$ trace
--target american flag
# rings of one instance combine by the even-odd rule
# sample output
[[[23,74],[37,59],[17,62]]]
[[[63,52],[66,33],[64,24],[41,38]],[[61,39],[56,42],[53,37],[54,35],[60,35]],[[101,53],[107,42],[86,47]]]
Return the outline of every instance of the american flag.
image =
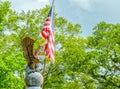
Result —
[[[53,13],[53,9],[51,8],[49,13],[47,17],[43,28],[41,32],[42,37],[47,41],[47,43],[45,47],[45,51],[46,55],[52,62],[53,64],[54,62],[54,20]]]

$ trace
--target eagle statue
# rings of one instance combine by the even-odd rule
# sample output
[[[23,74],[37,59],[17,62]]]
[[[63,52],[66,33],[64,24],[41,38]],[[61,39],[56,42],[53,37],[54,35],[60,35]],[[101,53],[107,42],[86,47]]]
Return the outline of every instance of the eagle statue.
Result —
[[[28,65],[31,70],[34,69],[35,66],[39,63],[39,59],[37,57],[43,49],[43,47],[41,44],[35,51],[35,53],[33,49],[34,45],[34,40],[29,37],[25,37],[25,39],[24,37],[22,41],[21,44],[22,42],[23,54],[27,61]]]

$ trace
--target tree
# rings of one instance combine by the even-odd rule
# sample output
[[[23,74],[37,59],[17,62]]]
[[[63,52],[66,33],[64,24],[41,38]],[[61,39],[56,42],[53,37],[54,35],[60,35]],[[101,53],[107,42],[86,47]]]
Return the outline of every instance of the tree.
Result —
[[[22,73],[23,75],[23,72],[20,71],[24,70],[20,68],[23,68],[20,66],[24,66],[23,63],[24,62],[20,60],[23,60],[22,52],[19,52],[18,50],[20,49],[16,47],[17,42],[17,41],[14,39],[18,37],[14,34],[13,35],[13,31],[9,30],[12,29],[8,27],[12,26],[11,27],[15,26],[14,25],[16,19],[14,20],[13,21],[12,17],[16,17],[16,13],[10,9],[11,8],[6,6],[10,6],[10,3],[8,2],[1,2],[1,6],[3,5],[2,9],[0,9],[4,11],[2,12],[6,11],[7,12],[3,15],[1,16],[3,16],[1,21],[2,27],[0,39],[1,43],[0,49],[1,51],[0,56],[1,54],[0,59],[1,57],[0,61],[2,65],[0,67],[1,71],[0,69],[1,74],[0,76],[2,76],[0,85],[2,89],[3,88],[12,88],[10,89],[17,87],[15,88],[19,88],[22,87],[20,86],[24,84],[23,79],[20,79],[18,75],[16,78],[15,76],[16,72],[19,76]],[[17,85],[18,83],[19,81],[21,84],[21,85]],[[10,25],[10,23],[13,24],[13,26]],[[14,44],[15,42],[16,44]],[[16,52],[17,50],[18,52]],[[18,56],[19,54],[19,58]],[[19,70],[19,74],[18,72]],[[6,9],[7,8],[9,9]]]
[[[35,41],[35,48],[41,43],[45,40],[42,39],[38,36],[39,34],[40,29],[42,28],[46,17],[49,11],[49,6],[47,6],[47,7],[41,10],[30,11],[26,12],[23,11],[19,14],[12,10],[8,8],[9,9],[2,19],[1,24],[3,25],[2,29],[2,33],[3,35],[1,38],[1,43],[2,41],[1,47],[0,49],[2,50],[1,53],[2,55],[0,56],[1,58],[0,60],[2,63],[1,67],[0,65],[1,71],[0,69],[1,73],[3,70],[4,72],[0,74],[2,76],[0,85],[2,89],[3,88],[18,89],[22,89],[24,85],[23,75],[24,67],[26,63],[24,58],[22,54],[21,41],[24,37],[28,36],[34,39]],[[56,56],[55,54],[56,61],[55,65],[51,65],[51,64],[49,61],[47,62],[48,68],[46,76],[45,83],[47,80],[47,86],[46,84],[45,88],[51,88],[49,87],[55,88],[59,86],[59,87],[63,87],[63,85],[66,81],[65,77],[67,73],[72,78],[72,72],[70,73],[67,72],[69,72],[74,69],[75,65],[73,65],[73,67],[70,71],[69,68],[72,63],[72,60],[75,64],[76,63],[78,59],[74,56],[73,58],[68,57],[70,58],[68,62],[70,64],[65,63],[64,61],[68,59],[67,56],[69,55],[69,51],[71,51],[70,55],[74,55],[72,54],[76,51],[68,47],[78,47],[75,49],[79,48],[79,44],[76,42],[81,40],[79,39],[83,39],[80,44],[84,49],[83,45],[84,39],[80,37],[79,38],[80,26],[81,25],[77,24],[73,25],[73,24],[69,22],[65,19],[62,17],[58,17],[56,13],[55,22],[55,28],[56,34],[55,38],[56,42]],[[57,76],[56,76],[55,76],[57,80],[51,79],[53,78],[54,75],[58,75],[56,74],[60,73],[61,77],[60,81]],[[55,81],[59,81],[57,82],[56,82],[55,86],[53,85],[55,84],[51,83]],[[61,66],[65,67],[62,70],[61,68],[60,70]],[[78,56],[79,49],[76,54]],[[70,84],[65,84],[65,86],[68,86]],[[77,71],[78,67],[74,70]],[[73,44],[73,41],[75,41],[75,44]],[[76,58],[76,59],[74,62],[73,59]],[[66,70],[66,72],[62,72],[65,70]],[[62,82],[60,85],[59,82]],[[83,51],[81,48],[81,52]],[[68,43],[65,42],[68,41]],[[64,82],[61,81],[65,80],[64,81]],[[49,76],[50,75],[51,75],[53,76]],[[9,83],[7,82],[10,81]],[[71,38],[72,36],[72,40]],[[62,64],[61,62],[62,60]]]
[[[9,2],[4,2],[0,1],[0,13],[1,11],[0,18],[0,32],[2,29],[2,24],[1,23],[4,17],[7,13],[9,10],[10,5]]]
[[[87,54],[87,58],[90,62],[90,63],[94,66],[90,68],[89,71],[91,75],[98,83],[96,86],[97,88],[104,89],[116,89],[120,88],[120,79],[119,74],[120,70],[119,66],[120,67],[119,63],[120,59],[120,42],[119,38],[120,34],[120,24],[108,24],[104,22],[102,22],[95,26],[94,29],[93,36],[89,37],[88,40],[89,41],[88,44],[89,52]]]
[[[120,85],[120,79],[119,75],[120,69],[119,70],[120,64],[119,65],[120,56],[120,43],[119,38],[120,34],[120,24],[108,24],[104,22],[99,23],[98,25],[94,27],[94,30],[93,35],[88,37],[89,38],[84,38],[80,36],[81,32],[81,26],[78,24],[74,24],[62,17],[59,17],[56,13],[55,16],[55,30],[54,28],[55,34],[55,64],[51,64],[51,63],[48,58],[47,62],[45,78],[44,83],[44,88],[47,89],[102,89],[119,89]],[[25,57],[24,59],[21,45],[21,41],[24,37],[28,36],[35,40],[35,44],[34,48],[37,48],[39,44],[40,44],[45,40],[38,36],[43,26],[48,13],[50,9],[49,5],[42,9],[38,10],[29,11],[27,12],[21,11],[21,13],[17,13],[17,12],[10,9],[10,3],[8,2],[1,2],[0,0],[0,12],[2,13],[0,16],[0,50],[0,76],[2,76],[0,79],[0,88],[3,89],[23,89],[24,83],[24,77],[23,71],[24,73],[24,67],[26,64]]]

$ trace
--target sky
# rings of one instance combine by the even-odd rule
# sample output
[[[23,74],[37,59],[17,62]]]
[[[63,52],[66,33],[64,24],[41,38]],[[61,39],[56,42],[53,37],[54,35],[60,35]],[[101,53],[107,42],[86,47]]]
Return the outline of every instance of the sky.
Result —
[[[99,22],[104,21],[108,23],[112,23],[117,24],[115,23],[120,23],[120,0],[55,0],[55,11],[58,15],[63,17],[74,24],[78,23],[79,24],[81,25],[81,29],[82,31],[81,36],[86,37],[91,35],[93,31],[93,27],[97,25]],[[53,0],[7,0],[11,2],[11,8],[16,11],[19,12],[22,10],[28,11],[29,10],[33,10],[43,8],[47,5],[50,5],[52,1]],[[2,0],[4,1],[6,0]]]

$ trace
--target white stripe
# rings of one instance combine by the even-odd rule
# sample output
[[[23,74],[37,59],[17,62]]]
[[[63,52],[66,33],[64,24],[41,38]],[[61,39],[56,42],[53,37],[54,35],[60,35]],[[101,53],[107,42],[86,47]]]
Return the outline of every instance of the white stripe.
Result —
[[[50,28],[50,24],[49,26],[44,26],[43,29],[48,28]]]
[[[54,59],[54,54],[52,53],[52,50],[51,47],[50,47],[50,53],[49,54],[50,55],[50,59],[52,59],[53,60]],[[50,46],[50,45],[49,45]]]
[[[45,24],[50,24],[50,21],[46,21]]]
[[[52,45],[50,41],[49,43],[50,53],[52,53],[52,49],[54,53],[54,49],[53,44]]]
[[[51,58],[54,62],[54,55],[51,54]]]
[[[54,47],[52,41],[50,41],[51,48],[54,50]]]
[[[53,47],[53,41],[52,43],[53,40],[53,39],[50,35],[49,40],[51,45],[52,44],[52,49]]]

